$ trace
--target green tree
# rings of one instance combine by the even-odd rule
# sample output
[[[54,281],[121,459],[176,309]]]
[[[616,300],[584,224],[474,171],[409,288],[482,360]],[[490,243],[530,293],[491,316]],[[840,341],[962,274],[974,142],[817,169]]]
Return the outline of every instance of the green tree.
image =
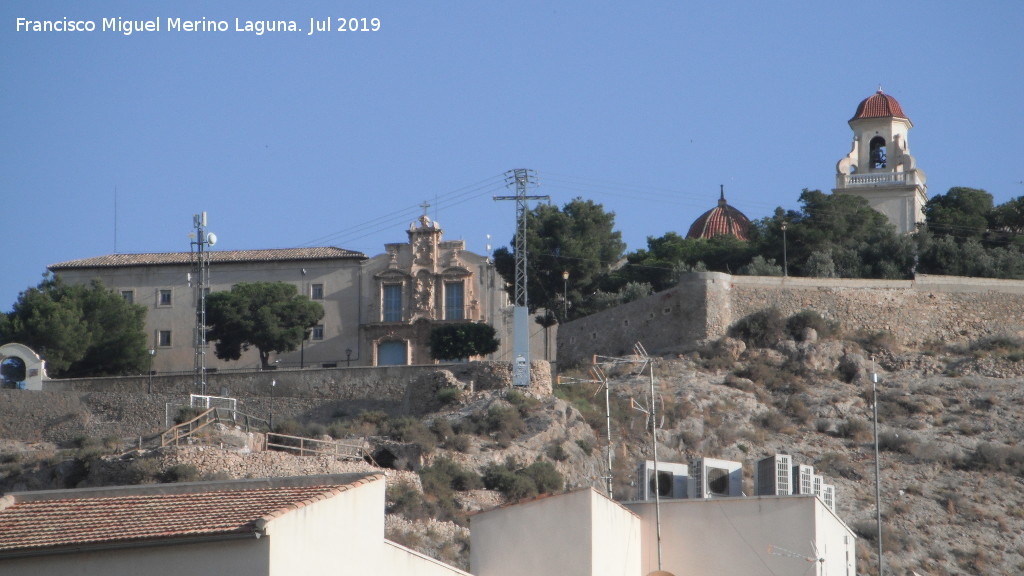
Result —
[[[733,273],[737,272],[755,256],[750,244],[730,235],[720,235],[707,239],[684,238],[672,231],[660,237],[647,237],[648,248],[638,250],[626,255],[627,265],[614,275],[622,283],[633,282],[650,284],[655,291],[662,291],[675,285],[678,281],[681,273],[695,269]]]
[[[831,275],[849,278],[906,278],[913,270],[915,249],[912,239],[898,234],[886,217],[871,208],[864,198],[847,194],[825,194],[817,190],[804,189],[800,197],[802,210],[784,212],[780,207],[772,217],[755,222],[751,230],[753,252],[779,261],[783,260],[782,223],[786,224],[786,259],[790,275],[805,276]]]
[[[216,342],[215,352],[218,358],[226,360],[238,360],[242,352],[254,347],[258,350],[262,367],[268,368],[270,354],[274,352],[289,352],[297,349],[305,337],[308,330],[316,325],[324,316],[323,306],[298,294],[295,285],[282,282],[237,283],[230,291],[212,293],[206,298],[208,330],[207,339]]]
[[[22,292],[13,309],[0,324],[0,343],[19,342],[32,348],[46,360],[49,373],[53,376],[66,378],[75,377],[136,374],[145,369],[149,360],[144,329],[146,310],[144,306],[129,303],[97,281],[87,285],[66,284],[58,277],[47,276],[38,286]]]
[[[993,196],[984,190],[962,187],[953,187],[946,194],[933,196],[924,207],[927,228],[934,236],[949,236],[962,240],[972,239],[984,239],[989,227],[989,221],[993,216]]]
[[[494,352],[498,349],[499,341],[496,337],[496,331],[493,326],[482,323],[468,323],[442,324],[434,326],[430,335],[431,357],[437,360],[454,360],[486,355]]]
[[[989,224],[993,242],[1003,245],[1020,244],[1024,243],[1024,196],[1011,199],[1005,203],[995,207],[989,215]]]
[[[603,205],[577,198],[560,208],[552,205],[542,204],[527,212],[527,276],[528,306],[531,312],[541,308],[551,309],[560,317],[566,307],[570,318],[577,318],[590,312],[590,297],[600,289],[610,270],[621,259],[625,249],[620,233],[614,229],[614,212],[604,212]],[[515,254],[507,248],[503,247],[496,250],[494,256],[496,268],[508,284],[510,293],[514,299],[515,281]],[[568,280],[563,278],[564,271],[569,273]],[[510,244],[515,245],[515,237]]]

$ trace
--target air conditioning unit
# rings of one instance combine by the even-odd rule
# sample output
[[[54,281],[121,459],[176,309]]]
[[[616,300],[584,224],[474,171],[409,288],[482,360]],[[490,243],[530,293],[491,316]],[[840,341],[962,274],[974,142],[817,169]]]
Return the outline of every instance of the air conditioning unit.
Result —
[[[777,454],[759,460],[756,465],[756,488],[755,493],[760,496],[792,495],[792,473],[791,456],[783,454]]]
[[[813,494],[813,485],[814,467],[809,465],[801,464],[792,467],[792,484],[793,494],[808,495]]]
[[[653,461],[645,461],[638,466],[637,481],[639,500],[655,500],[656,489],[660,498],[685,498],[692,497],[693,491],[693,480],[688,473],[689,467],[685,464],[659,462],[657,466],[657,489],[655,481],[655,467]]]
[[[836,497],[835,486],[830,484],[822,484],[822,499],[827,507],[834,513],[836,509]]]
[[[698,458],[691,462],[692,475],[695,480],[696,498],[708,498],[742,496],[742,464],[738,462],[707,458]]]

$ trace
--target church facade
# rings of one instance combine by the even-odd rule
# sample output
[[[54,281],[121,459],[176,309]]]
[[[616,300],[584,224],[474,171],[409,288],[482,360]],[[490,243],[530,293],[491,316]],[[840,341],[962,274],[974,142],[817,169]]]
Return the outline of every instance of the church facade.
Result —
[[[884,214],[900,234],[914,233],[918,224],[924,222],[924,206],[928,199],[925,173],[918,168],[909,148],[908,134],[913,125],[896,99],[879,89],[875,94],[861,101],[854,115],[848,122],[854,133],[852,148],[837,164],[835,193],[851,194],[865,198],[873,209]]]
[[[374,257],[335,247],[258,250],[210,250],[209,291],[224,291],[241,282],[285,282],[324,307],[325,315],[297,351],[272,355],[278,368],[327,368],[434,363],[430,356],[429,337],[432,327],[442,323],[481,322],[494,326],[501,347],[486,359],[510,362],[512,345],[512,308],[502,280],[489,257],[467,251],[463,240],[443,240],[441,226],[424,215],[408,227],[408,242],[387,244],[384,253]],[[151,371],[162,373],[191,371],[195,365],[197,296],[192,284],[190,252],[146,254],[117,254],[64,262],[49,266],[50,271],[69,283],[86,283],[96,279],[131,302],[147,307],[145,330],[150,341]],[[210,370],[260,369],[257,350],[245,351],[237,362],[216,359],[213,342],[207,344],[206,365]],[[540,327],[533,333],[532,357],[544,358]]]

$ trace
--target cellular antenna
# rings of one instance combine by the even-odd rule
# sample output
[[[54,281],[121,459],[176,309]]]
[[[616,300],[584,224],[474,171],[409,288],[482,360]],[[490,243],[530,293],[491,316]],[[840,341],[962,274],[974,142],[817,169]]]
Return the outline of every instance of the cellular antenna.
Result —
[[[194,278],[194,301],[197,307],[196,316],[196,325],[194,333],[194,383],[202,395],[206,396],[206,376],[207,372],[206,361],[207,340],[206,299],[209,288],[209,271],[210,255],[208,249],[216,244],[217,236],[206,229],[207,221],[206,211],[193,216],[194,232],[190,233],[191,257],[192,270],[189,276],[190,284]]]

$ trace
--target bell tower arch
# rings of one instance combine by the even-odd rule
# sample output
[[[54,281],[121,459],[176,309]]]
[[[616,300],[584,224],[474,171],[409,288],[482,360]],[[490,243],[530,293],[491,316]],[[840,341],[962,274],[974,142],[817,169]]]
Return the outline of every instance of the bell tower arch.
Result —
[[[916,161],[909,151],[908,134],[913,125],[897,100],[879,89],[876,93],[860,102],[854,115],[848,122],[854,134],[851,151],[837,163],[835,193],[853,194],[867,199],[871,207],[887,216],[900,233],[912,233],[918,223],[924,222],[924,206],[927,201],[926,175],[916,167]]]

